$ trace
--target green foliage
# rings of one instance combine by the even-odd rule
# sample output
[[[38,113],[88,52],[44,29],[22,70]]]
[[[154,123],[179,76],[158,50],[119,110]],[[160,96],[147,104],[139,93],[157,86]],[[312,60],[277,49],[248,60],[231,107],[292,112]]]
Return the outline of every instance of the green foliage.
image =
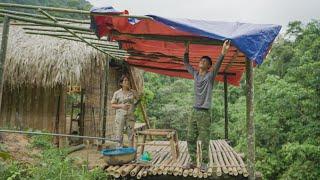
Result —
[[[320,21],[314,20],[305,25],[298,21],[290,23],[286,34],[278,39],[274,45],[271,53],[262,65],[255,70],[254,94],[256,145],[256,167],[263,175],[265,179],[318,179],[320,175],[320,110]],[[166,77],[150,73],[145,73],[145,88],[152,97],[146,103],[148,107],[148,114],[157,128],[174,128],[178,130],[180,139],[185,140],[186,130],[186,124],[189,117],[193,101],[193,82],[189,80],[184,80],[177,78]],[[243,80],[240,87],[229,87],[229,138],[237,150],[246,153],[247,144],[246,139],[246,101]],[[223,86],[219,84],[214,87],[212,112],[213,120],[210,128],[213,139],[224,138],[224,115]]]
[[[27,168],[24,164],[14,161],[10,160],[5,164],[4,162],[0,162],[0,171],[1,177],[0,175],[0,180],[9,180],[26,179],[24,178],[26,175],[26,168]]]
[[[53,147],[52,143],[51,143],[53,139],[52,136],[42,135],[34,135],[36,136],[32,136],[31,140],[31,144],[30,144],[32,148],[48,149]]]
[[[4,163],[0,162],[0,173],[1,175],[0,180],[5,179],[12,179],[10,180],[19,179],[67,179],[76,180],[81,179],[85,180],[90,179],[94,180],[107,179],[108,177],[106,173],[102,169],[98,168],[88,171],[87,164],[75,165],[74,161],[75,160],[67,156],[67,150],[62,148],[56,148],[49,142],[52,142],[52,139],[46,136],[33,136],[32,138],[31,147],[41,148],[42,150],[35,162],[31,164],[24,164],[24,163],[11,160]]]

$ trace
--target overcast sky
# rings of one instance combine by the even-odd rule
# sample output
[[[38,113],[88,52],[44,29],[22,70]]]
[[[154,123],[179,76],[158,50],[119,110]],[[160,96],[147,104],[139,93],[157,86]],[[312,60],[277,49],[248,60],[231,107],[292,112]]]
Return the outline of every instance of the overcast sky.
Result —
[[[203,19],[204,20],[229,21],[234,22],[234,21],[266,24],[277,24],[285,26],[291,21],[295,20],[299,20],[304,22],[308,22],[312,19],[320,19],[320,0],[223,0],[147,0],[86,0],[97,7],[106,6],[110,6],[110,5],[119,10],[128,10],[130,14],[139,15],[153,14],[165,17],[178,18]]]

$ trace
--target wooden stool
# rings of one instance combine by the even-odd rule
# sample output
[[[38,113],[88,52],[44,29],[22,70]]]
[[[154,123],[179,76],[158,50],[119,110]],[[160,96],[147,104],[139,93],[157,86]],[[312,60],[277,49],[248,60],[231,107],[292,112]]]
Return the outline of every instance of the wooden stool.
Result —
[[[178,156],[179,158],[178,136],[176,130],[170,129],[146,129],[148,130],[138,131],[137,131],[135,135],[134,146],[137,150],[137,146],[141,145],[141,148],[140,155],[143,154],[145,145],[158,146],[171,146],[171,153],[174,160],[177,160]],[[146,137],[149,136],[160,136],[165,137],[169,140],[169,144],[160,144],[150,143],[146,143]],[[138,136],[140,135],[144,136],[143,137],[142,143],[138,143]]]

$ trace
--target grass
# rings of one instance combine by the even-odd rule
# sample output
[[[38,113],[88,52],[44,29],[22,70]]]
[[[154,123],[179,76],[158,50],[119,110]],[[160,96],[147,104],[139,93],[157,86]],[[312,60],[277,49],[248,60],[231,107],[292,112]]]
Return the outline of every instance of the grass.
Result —
[[[92,170],[88,170],[86,164],[76,165],[75,164],[73,159],[67,156],[67,150],[62,148],[57,148],[53,146],[52,142],[52,138],[48,136],[32,136],[31,141],[30,148],[37,148],[42,149],[34,164],[28,164],[16,161],[11,159],[4,161],[0,161],[0,180],[21,180],[36,179],[43,180],[41,179],[52,180],[62,180],[66,179],[71,180],[96,180],[109,179],[107,175],[102,169],[96,168]]]

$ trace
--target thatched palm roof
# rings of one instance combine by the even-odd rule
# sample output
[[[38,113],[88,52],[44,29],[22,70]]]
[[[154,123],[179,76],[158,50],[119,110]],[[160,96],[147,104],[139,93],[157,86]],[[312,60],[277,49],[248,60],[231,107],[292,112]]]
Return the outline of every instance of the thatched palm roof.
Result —
[[[99,64],[104,62],[105,55],[82,43],[68,40],[64,40],[46,36],[32,35],[25,34],[22,29],[15,26],[11,26],[9,36],[6,62],[4,68],[5,82],[12,86],[16,86],[24,84],[32,84],[45,87],[51,87],[60,84],[75,84],[80,82],[81,78],[81,72],[88,66],[91,61],[95,61]],[[0,28],[0,32],[2,32],[2,28]]]

